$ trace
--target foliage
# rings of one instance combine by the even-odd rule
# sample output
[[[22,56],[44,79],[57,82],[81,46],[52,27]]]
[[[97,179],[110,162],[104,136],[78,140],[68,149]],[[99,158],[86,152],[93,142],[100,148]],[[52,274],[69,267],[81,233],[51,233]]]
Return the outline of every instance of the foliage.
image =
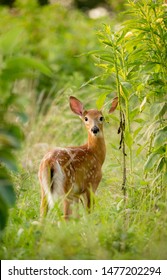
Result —
[[[0,131],[0,158],[1,162],[0,169],[0,230],[4,228],[6,224],[8,213],[8,208],[14,204],[15,200],[15,195],[11,176],[11,172],[15,172],[18,171],[16,156],[18,154],[14,151],[20,148],[23,140],[23,132],[20,125],[27,121],[27,117],[23,110],[23,104],[26,100],[26,97],[21,97],[17,91],[16,81],[29,79],[34,77],[34,71],[42,73],[45,75],[51,76],[51,71],[41,61],[36,59],[29,55],[20,55],[19,47],[23,46],[22,39],[18,37],[18,33],[21,33],[22,29],[18,28],[16,29],[12,29],[4,34],[1,35],[0,42],[1,58],[0,81],[0,109],[1,124]]]
[[[15,195],[12,183],[12,172],[18,171],[18,164],[16,159],[18,156],[18,150],[21,146],[28,124],[34,121],[38,116],[38,111],[46,112],[53,98],[57,95],[61,95],[68,88],[73,88],[78,87],[94,73],[93,65],[88,67],[88,56],[83,56],[78,59],[77,56],[89,50],[95,46],[97,41],[94,31],[85,32],[86,28],[92,29],[93,22],[80,13],[73,11],[69,12],[59,5],[54,5],[46,7],[39,7],[37,1],[15,1],[15,9],[0,8],[2,26],[0,26],[0,49],[1,53],[0,84],[1,107],[0,111],[1,121],[0,136],[1,146],[0,150],[1,162],[1,167],[0,171],[1,181],[0,198],[1,202],[0,213],[1,217],[0,222],[0,229],[4,228],[7,220],[8,206],[12,206],[15,200]],[[80,29],[76,29],[76,21],[81,22]],[[78,43],[74,47],[74,41]],[[84,38],[82,35],[83,31],[85,34]]]
[[[166,186],[167,161],[166,154],[166,148],[167,130],[165,116],[167,107],[166,98],[167,85],[166,80],[167,70],[166,66],[167,38],[166,13],[166,5],[161,1],[136,1],[129,1],[130,10],[128,12],[131,16],[131,20],[128,20],[118,32],[112,32],[110,26],[106,26],[102,32],[99,32],[100,41],[105,45],[105,50],[100,53],[100,62],[98,66],[104,69],[104,76],[108,78],[109,90],[116,91],[119,98],[120,110],[125,117],[125,142],[129,151],[130,166],[131,176],[133,172],[133,152],[140,156],[143,149],[148,149],[147,158],[144,167],[146,173],[150,172],[157,173],[156,180],[157,185]],[[139,146],[137,150],[135,144]],[[141,127],[142,122],[143,128]]]
[[[77,8],[81,9],[86,10],[101,6],[107,7],[113,11],[115,12],[118,11],[123,10],[125,7],[125,2],[127,1],[123,0],[114,1],[112,0],[91,0],[93,1],[85,0],[74,0],[74,4],[75,4]]]

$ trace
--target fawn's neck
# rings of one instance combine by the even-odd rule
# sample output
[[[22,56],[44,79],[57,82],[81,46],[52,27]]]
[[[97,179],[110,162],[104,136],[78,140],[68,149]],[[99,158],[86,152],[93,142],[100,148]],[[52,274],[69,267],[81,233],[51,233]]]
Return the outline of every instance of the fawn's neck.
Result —
[[[100,163],[102,165],[105,159],[106,151],[106,149],[104,137],[103,133],[100,137],[92,135],[91,133],[88,133],[88,144],[87,142],[88,149],[92,151],[97,159]]]

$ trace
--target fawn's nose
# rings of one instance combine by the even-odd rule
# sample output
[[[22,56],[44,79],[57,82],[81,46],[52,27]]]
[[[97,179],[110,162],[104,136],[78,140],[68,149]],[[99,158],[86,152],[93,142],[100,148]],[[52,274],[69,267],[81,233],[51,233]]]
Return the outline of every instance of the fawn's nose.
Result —
[[[91,130],[93,133],[94,134],[96,135],[99,131],[99,128],[96,126],[94,126]]]

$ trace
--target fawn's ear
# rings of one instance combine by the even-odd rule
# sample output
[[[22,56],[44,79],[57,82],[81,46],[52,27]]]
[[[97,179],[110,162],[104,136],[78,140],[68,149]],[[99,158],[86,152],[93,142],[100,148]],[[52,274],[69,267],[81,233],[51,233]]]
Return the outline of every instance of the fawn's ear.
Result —
[[[113,98],[109,112],[110,113],[114,112],[118,104],[118,97],[114,97],[116,98]]]
[[[84,107],[83,109],[83,104],[76,98],[72,96],[71,95],[69,100],[70,102],[70,107],[73,112],[78,115],[81,116],[83,115]]]

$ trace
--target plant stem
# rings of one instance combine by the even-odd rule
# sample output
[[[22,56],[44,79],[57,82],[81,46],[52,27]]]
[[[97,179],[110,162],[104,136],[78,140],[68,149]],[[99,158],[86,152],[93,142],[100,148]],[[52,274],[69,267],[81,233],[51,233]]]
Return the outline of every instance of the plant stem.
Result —
[[[121,133],[120,149],[122,146],[123,162],[123,176],[122,187],[124,198],[124,205],[126,205],[126,191],[127,193],[126,184],[126,155],[125,142],[124,138],[125,124],[125,117],[122,109],[121,98],[121,92],[120,85],[119,74],[117,60],[117,51],[115,47],[115,66],[116,74],[117,90],[119,99],[120,113],[120,125],[119,129]]]
[[[126,113],[127,125],[128,133],[131,134],[130,118],[129,105],[127,97],[125,100],[126,108]],[[132,176],[133,170],[133,155],[132,148],[130,145],[129,149],[130,157],[130,173]]]

